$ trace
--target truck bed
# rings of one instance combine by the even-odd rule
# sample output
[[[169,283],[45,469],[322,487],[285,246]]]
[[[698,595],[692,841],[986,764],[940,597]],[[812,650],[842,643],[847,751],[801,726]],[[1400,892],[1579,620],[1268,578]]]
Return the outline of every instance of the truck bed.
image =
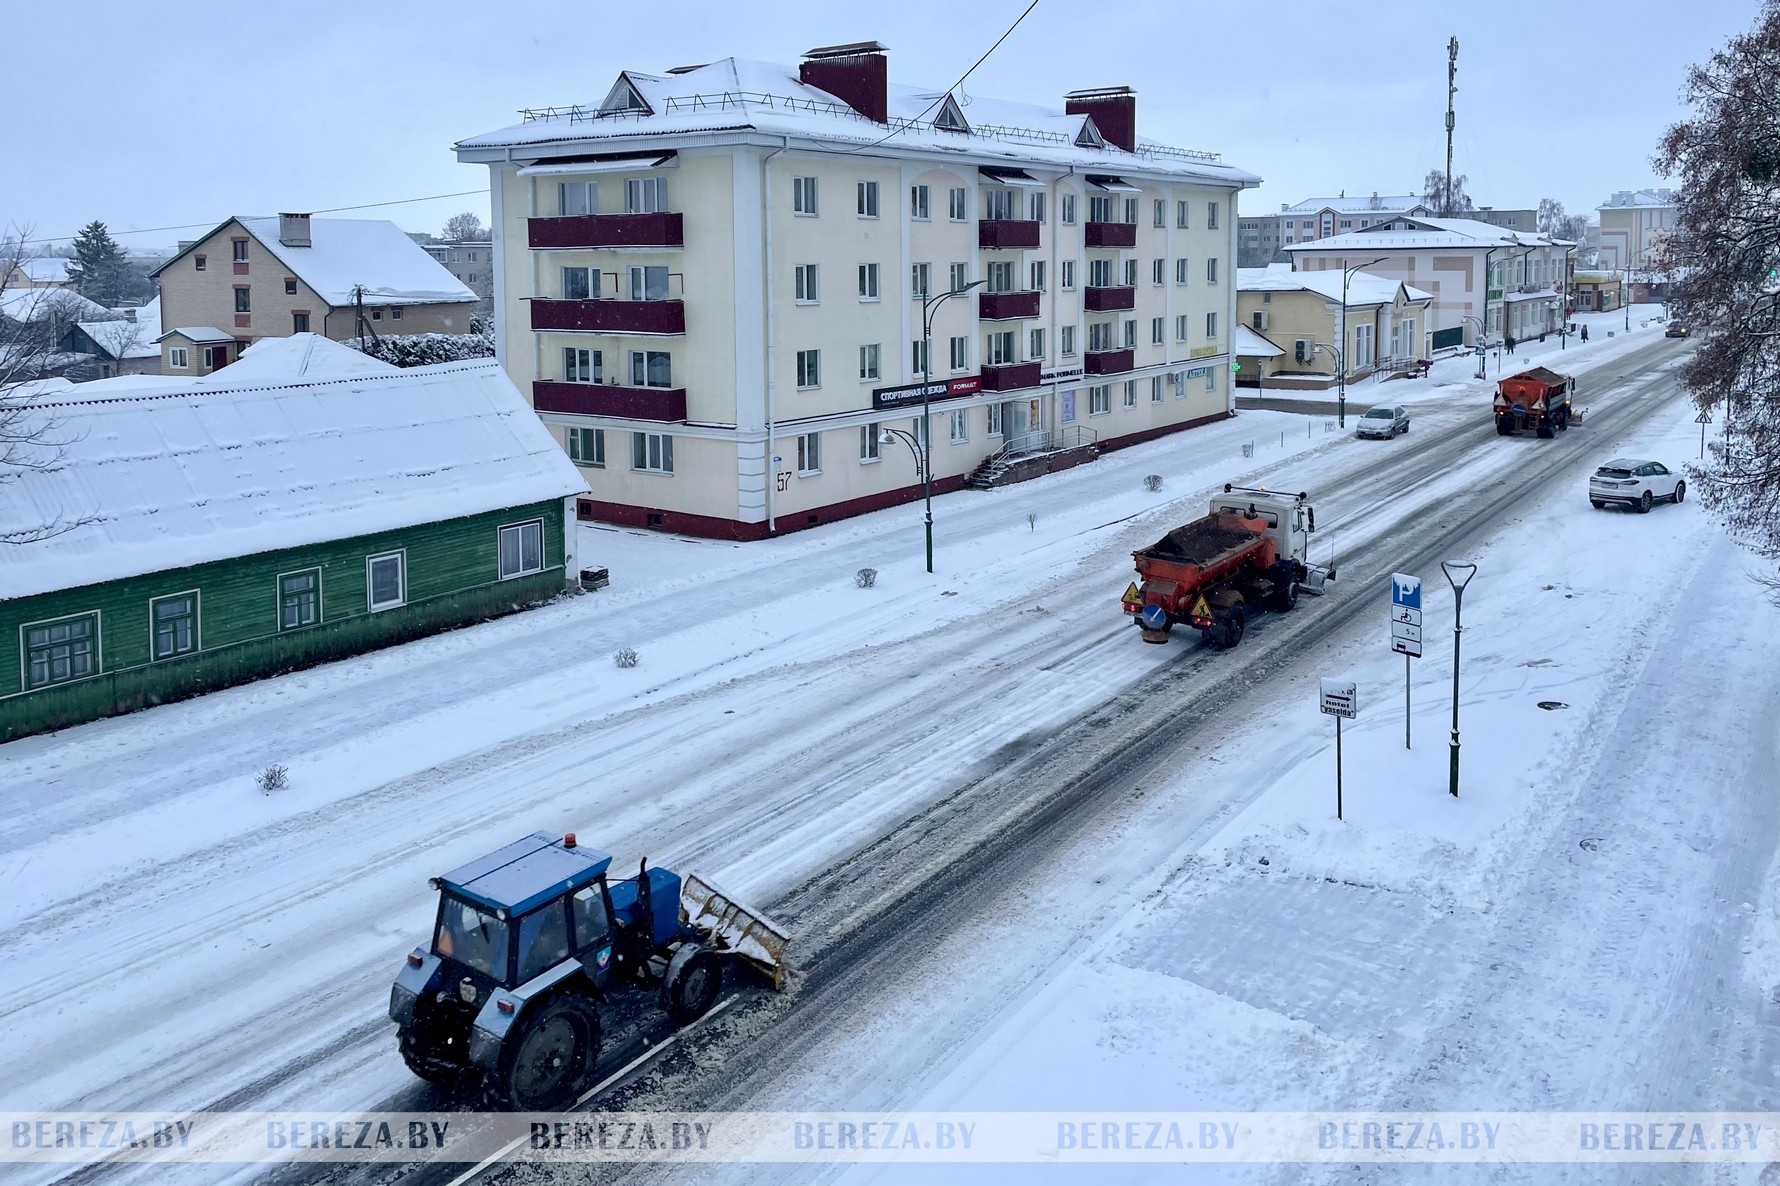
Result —
[[[1175,529],[1155,544],[1136,553],[1138,557],[1204,567],[1264,537],[1239,525],[1234,516],[1214,515],[1187,524]]]

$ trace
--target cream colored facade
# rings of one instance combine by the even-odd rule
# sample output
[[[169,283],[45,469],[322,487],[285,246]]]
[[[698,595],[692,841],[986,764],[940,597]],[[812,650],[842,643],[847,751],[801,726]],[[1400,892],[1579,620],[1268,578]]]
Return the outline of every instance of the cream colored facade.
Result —
[[[1337,364],[1330,350],[1316,351],[1318,345],[1340,345],[1347,357],[1349,381],[1382,368],[1402,367],[1431,356],[1430,296],[1418,296],[1406,286],[1398,283],[1390,300],[1349,300],[1344,321],[1341,303],[1315,291],[1238,287],[1238,312],[1240,321],[1283,351],[1280,356],[1243,361],[1245,380],[1254,366],[1263,380],[1282,375],[1322,375],[1332,383]]]
[[[1669,190],[1616,193],[1607,203],[1598,208],[1599,222],[1599,243],[1598,266],[1604,270],[1647,269],[1657,265],[1663,238],[1676,225],[1677,207]]]
[[[685,392],[684,421],[541,410],[567,448],[571,430],[602,433],[604,464],[582,463],[592,517],[740,538],[770,534],[908,499],[920,490],[913,450],[900,437],[883,443],[885,429],[917,433],[921,407],[876,407],[873,392],[917,382],[922,318],[915,271],[924,264],[930,294],[948,292],[955,276],[1038,294],[1038,317],[995,321],[980,316],[979,289],[941,303],[931,315],[931,381],[976,380],[1012,333],[1010,364],[1037,363],[1042,378],[1029,386],[932,400],[931,433],[935,484],[949,490],[1017,435],[1044,432],[1057,442],[1121,443],[1226,415],[1231,407],[1229,340],[1235,318],[1235,197],[1248,175],[1223,183],[1193,175],[1169,157],[1110,152],[1107,165],[1076,168],[971,149],[968,137],[950,154],[887,142],[863,151],[746,133],[639,139],[611,145],[568,144],[523,152],[459,149],[461,159],[486,161],[492,172],[497,334],[502,362],[522,392],[567,381],[565,350],[599,351],[597,386],[632,386],[632,353],[667,352],[672,390]],[[597,214],[625,213],[629,181],[665,181],[668,211],[683,216],[683,247],[529,248],[532,220],[558,217],[563,184],[593,182]],[[667,300],[683,300],[685,333],[664,335],[531,329],[532,301],[565,297],[563,268],[598,269],[601,297],[630,301],[629,270],[650,266],[668,270]],[[979,247],[979,223],[993,212],[1031,221],[1043,202],[1038,246],[1017,250]],[[1086,238],[1092,198],[1108,199],[1114,222],[1135,214],[1135,247],[1089,248]],[[1102,313],[1085,308],[1097,260],[1118,288],[1134,274],[1134,309]],[[1115,350],[1132,340],[1131,367],[1109,375],[1083,374],[1092,333],[1109,333]],[[672,160],[577,173],[573,161],[600,151],[666,154]],[[633,466],[637,437],[672,437],[672,475]],[[978,168],[1024,169],[1034,183],[1009,187]],[[1140,192],[1115,192],[1087,180],[1103,170]],[[875,187],[875,213],[861,213],[861,187]],[[813,384],[799,366],[812,350],[820,368]],[[798,210],[813,187],[816,209]]]

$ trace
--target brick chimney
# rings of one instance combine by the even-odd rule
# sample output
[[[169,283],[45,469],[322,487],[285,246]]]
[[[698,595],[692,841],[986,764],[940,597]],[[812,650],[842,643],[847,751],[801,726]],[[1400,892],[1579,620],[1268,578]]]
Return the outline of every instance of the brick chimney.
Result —
[[[799,71],[800,81],[834,95],[862,115],[880,124],[887,123],[887,48],[874,41],[816,48],[806,52]]]
[[[280,213],[279,241],[287,247],[312,247],[310,224],[310,215],[306,213]]]
[[[1128,87],[1107,87],[1072,91],[1065,95],[1066,112],[1071,115],[1089,115],[1102,137],[1109,143],[1128,152],[1134,152],[1136,141],[1135,114],[1135,92]]]

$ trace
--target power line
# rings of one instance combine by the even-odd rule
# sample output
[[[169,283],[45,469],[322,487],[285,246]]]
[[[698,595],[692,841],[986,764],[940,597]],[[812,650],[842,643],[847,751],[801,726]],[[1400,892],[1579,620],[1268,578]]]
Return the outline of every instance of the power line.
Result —
[[[314,210],[309,213],[330,213],[418,203],[448,198],[486,194],[490,191],[481,189],[420,197]],[[214,227],[218,223],[212,221],[199,224],[186,224],[131,230],[111,231],[112,236],[135,235]],[[77,236],[63,236],[20,240],[21,245],[65,242],[71,241]]]

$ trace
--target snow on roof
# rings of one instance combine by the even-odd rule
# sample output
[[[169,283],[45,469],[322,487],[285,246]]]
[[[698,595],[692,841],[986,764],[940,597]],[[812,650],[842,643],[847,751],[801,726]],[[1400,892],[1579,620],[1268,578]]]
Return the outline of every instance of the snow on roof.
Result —
[[[74,382],[64,377],[48,378],[22,381],[0,385],[0,392],[10,399],[30,400],[64,392],[75,387]]]
[[[0,598],[14,598],[273,550],[321,543],[585,493],[586,483],[497,363],[487,358],[349,378],[193,388],[192,382],[142,376],[127,387],[112,379],[82,385],[92,396],[53,395],[31,406],[63,453],[56,465],[15,472],[6,486],[10,519],[30,523],[91,521],[42,541],[10,549],[0,571]]]
[[[160,316],[160,301],[158,296],[136,310],[134,320],[80,321],[80,328],[102,348],[115,359],[135,359],[157,357],[160,353],[158,342],[161,335]]]
[[[1265,292],[1310,291],[1334,301],[1342,300],[1342,273],[1333,269],[1318,271],[1292,271],[1283,266],[1274,265],[1263,269],[1237,269],[1237,291],[1261,291]],[[1408,285],[1397,279],[1377,276],[1363,271],[1354,271],[1347,284],[1346,301],[1349,306],[1393,303],[1400,287],[1410,301],[1434,299],[1432,294]]]
[[[1473,219],[1399,216],[1397,220],[1410,222],[1412,229],[1398,230],[1387,227],[1375,227],[1285,246],[1285,251],[1322,250],[1363,250],[1368,248],[1415,249],[1434,247],[1466,248],[1572,246],[1572,242],[1533,232],[1522,232]]]
[[[1674,190],[1664,188],[1656,190],[1620,191],[1614,194],[1597,209],[1606,209],[1636,207],[1663,207],[1676,205]]]
[[[1239,357],[1274,357],[1284,355],[1284,350],[1271,342],[1258,332],[1244,324],[1238,322],[1233,345],[1234,353]]]
[[[957,104],[970,130],[957,132],[932,126],[945,107],[945,92],[893,83],[887,86],[888,128],[862,116],[829,92],[802,82],[795,67],[732,57],[666,76],[625,70],[605,102],[524,112],[525,122],[465,139],[456,146],[461,159],[479,161],[506,158],[489,150],[538,145],[542,157],[554,146],[728,131],[753,131],[797,137],[843,153],[889,141],[885,154],[916,149],[962,155],[967,162],[1015,161],[1183,177],[1237,187],[1258,185],[1260,177],[1224,163],[1213,153],[1174,149],[1140,138],[1135,155],[1110,146],[1080,146],[1088,117],[1030,104],[975,97]],[[625,91],[632,91],[647,109],[620,109]]]
[[[238,217],[239,223],[324,300],[336,307],[353,304],[355,288],[362,286],[365,300],[381,305],[421,303],[476,302],[479,298],[390,220],[309,219],[311,247],[288,247],[279,240],[279,217]]]
[[[394,365],[313,333],[301,333],[282,337],[269,337],[258,340],[244,350],[238,361],[213,372],[200,381],[207,386],[238,387],[248,381],[311,380],[349,378],[358,376],[387,374],[399,370]]]
[[[68,281],[67,266],[71,261],[61,257],[40,257],[17,261],[17,268],[35,283],[61,283]]]
[[[198,327],[181,327],[165,331],[156,341],[163,341],[176,335],[194,343],[233,341],[233,335],[215,327],[200,326]]]
[[[1308,199],[1281,211],[1281,215],[1299,215],[1319,212],[1326,209],[1342,213],[1377,213],[1383,215],[1403,212],[1419,207],[1427,207],[1423,196],[1410,194],[1323,198]]]
[[[0,291],[0,315],[17,322],[35,322],[54,316],[77,321],[103,321],[115,316],[111,310],[88,299],[69,289],[47,288],[19,288]]]

